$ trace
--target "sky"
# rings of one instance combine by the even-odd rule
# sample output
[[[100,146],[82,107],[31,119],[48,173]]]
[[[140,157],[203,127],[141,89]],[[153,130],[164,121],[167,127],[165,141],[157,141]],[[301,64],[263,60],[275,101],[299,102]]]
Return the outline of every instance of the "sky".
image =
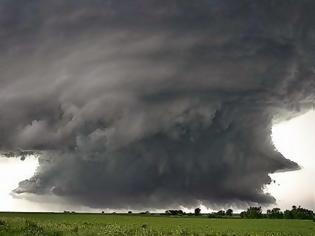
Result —
[[[15,185],[12,194],[16,198],[29,200],[20,205],[20,209],[32,202],[31,207],[65,208],[74,205],[82,209],[162,209],[184,207],[189,209],[202,205],[206,208],[245,208],[251,205],[273,206],[279,198],[283,205],[292,203],[281,197],[289,189],[288,184],[296,182],[296,187],[303,187],[303,201],[308,207],[312,202],[309,189],[311,182],[306,176],[311,167],[309,141],[314,138],[302,128],[313,119],[306,118],[297,125],[290,124],[315,107],[315,49],[314,0],[286,0],[270,1],[232,0],[168,1],[146,0],[127,1],[121,0],[64,1],[60,0],[35,1],[2,0],[0,4],[0,136],[1,166],[5,169],[3,179],[10,179],[7,186],[1,185],[4,194]],[[16,162],[22,152],[36,155],[36,159],[25,160],[25,165]],[[16,168],[8,167],[12,163],[23,170],[10,178],[6,178]],[[295,134],[289,141],[287,132]]]
[[[269,187],[268,191],[272,192],[277,200],[277,204],[282,208],[290,209],[292,205],[300,205],[310,209],[315,209],[315,191],[313,182],[311,181],[315,172],[315,159],[314,155],[315,139],[315,111],[311,111],[307,113],[289,121],[278,124],[273,127],[273,141],[277,149],[286,157],[297,162],[301,166],[301,170],[290,172],[272,174],[272,178],[277,181]]]

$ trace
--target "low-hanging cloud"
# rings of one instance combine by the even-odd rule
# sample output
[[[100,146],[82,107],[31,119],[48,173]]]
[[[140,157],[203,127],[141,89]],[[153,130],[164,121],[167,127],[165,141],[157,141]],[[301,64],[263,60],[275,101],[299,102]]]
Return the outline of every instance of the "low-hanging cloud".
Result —
[[[20,183],[15,193],[55,194],[92,207],[127,208],[162,208],[182,205],[190,207],[202,203],[209,206],[213,204],[250,203],[272,203],[276,200],[262,190],[271,182],[270,173],[298,169],[297,164],[285,158],[275,150],[270,138],[272,123],[292,117],[311,108],[315,100],[315,54],[314,1],[266,0],[253,1],[245,0],[158,1],[150,0],[124,1],[120,0],[30,1],[2,0],[0,4],[0,146],[2,150],[13,150],[18,148],[40,150],[39,168],[33,177]]]

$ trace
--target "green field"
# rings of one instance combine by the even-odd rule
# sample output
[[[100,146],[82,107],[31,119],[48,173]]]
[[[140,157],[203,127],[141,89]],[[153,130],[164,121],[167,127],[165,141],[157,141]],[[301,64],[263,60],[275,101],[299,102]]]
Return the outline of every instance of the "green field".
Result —
[[[39,236],[84,235],[144,235],[204,235],[231,236],[229,235],[272,236],[280,235],[287,236],[292,235],[308,236],[315,235],[315,222],[308,220],[281,220],[259,219],[210,219],[204,216],[198,217],[192,216],[172,217],[168,216],[128,215],[84,214],[64,214],[6,213],[0,213],[0,236],[12,235]]]

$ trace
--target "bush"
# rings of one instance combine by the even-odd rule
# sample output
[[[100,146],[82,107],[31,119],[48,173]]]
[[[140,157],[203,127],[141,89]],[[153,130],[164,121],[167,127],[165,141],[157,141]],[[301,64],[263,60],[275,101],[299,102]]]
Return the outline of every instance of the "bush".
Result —
[[[43,228],[39,226],[34,222],[26,220],[25,225],[23,232],[24,232],[26,236],[43,236],[45,235],[44,232]]]
[[[6,222],[5,221],[0,219],[0,228],[2,226],[6,226]]]

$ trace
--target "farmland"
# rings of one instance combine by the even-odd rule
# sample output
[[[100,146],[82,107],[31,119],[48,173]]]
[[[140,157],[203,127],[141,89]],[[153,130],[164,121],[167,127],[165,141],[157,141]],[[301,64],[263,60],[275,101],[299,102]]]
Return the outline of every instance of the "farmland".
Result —
[[[311,220],[287,220],[283,219],[279,220],[269,219],[241,219],[237,218],[225,219],[210,219],[205,216],[187,216],[177,217],[153,215],[144,215],[134,214],[130,215],[116,214],[77,214],[29,213],[0,213],[0,236],[7,236],[11,235],[18,236],[56,236],[85,235],[89,236],[100,235],[178,235],[205,235],[230,236],[234,235],[261,236],[291,236],[295,235],[306,236],[315,236],[315,222]]]

